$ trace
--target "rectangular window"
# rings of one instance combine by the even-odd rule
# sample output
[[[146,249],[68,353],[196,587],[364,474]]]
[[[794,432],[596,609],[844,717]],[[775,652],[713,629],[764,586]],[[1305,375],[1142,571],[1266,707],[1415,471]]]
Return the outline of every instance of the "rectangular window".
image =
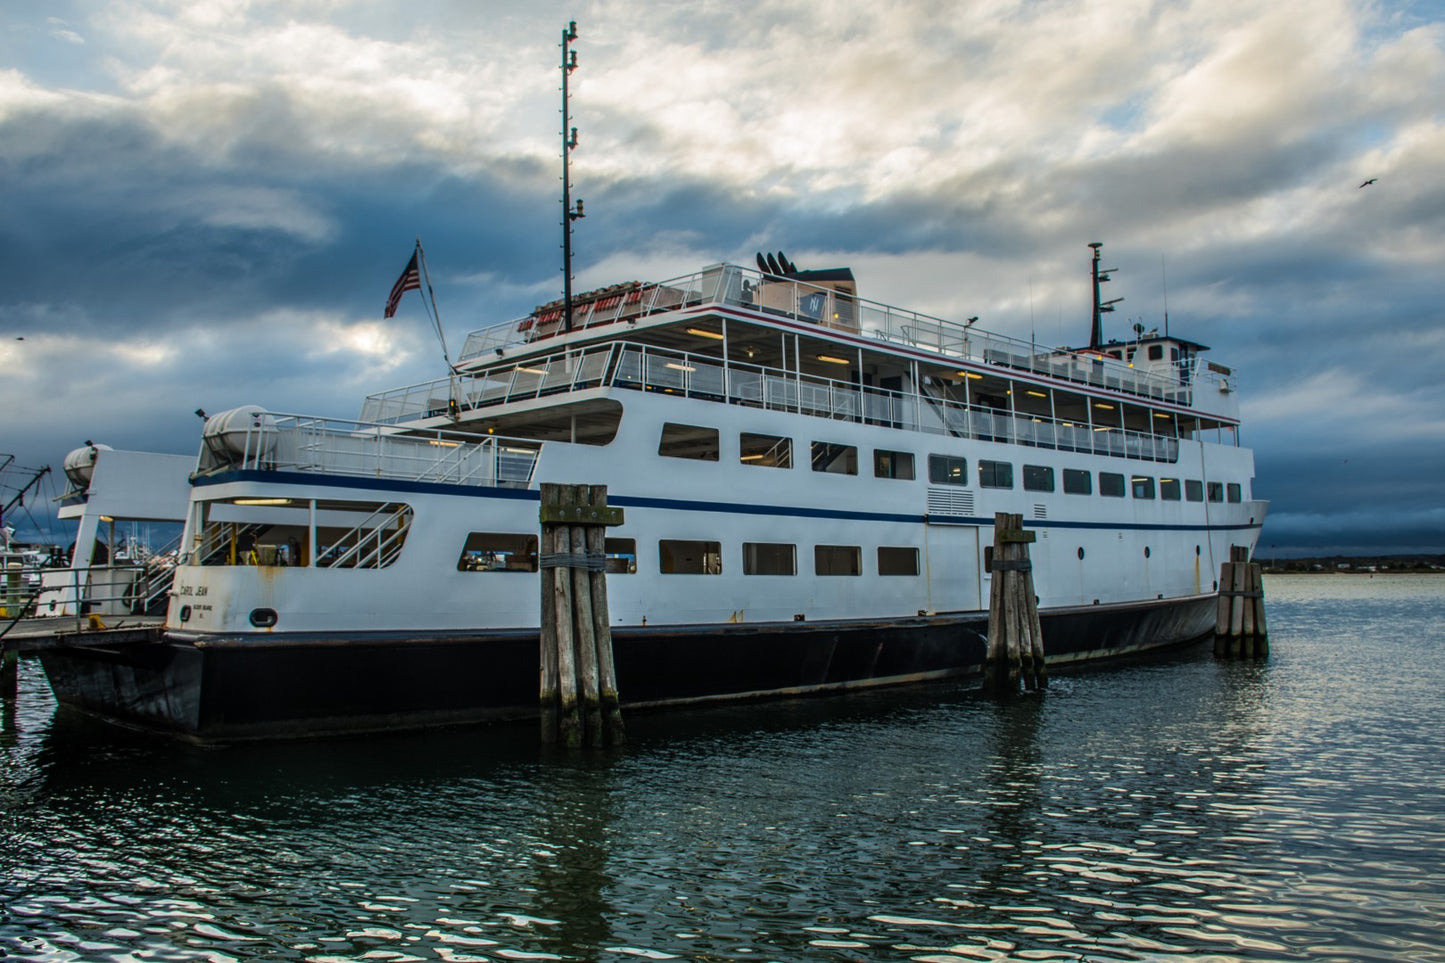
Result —
[[[1223,484],[1218,482],[1207,482],[1208,501],[1216,503],[1224,501],[1224,493]]]
[[[880,576],[917,576],[919,572],[919,550],[915,547],[881,546],[877,550],[878,572]]]
[[[1088,495],[1092,494],[1092,477],[1089,471],[1065,468],[1063,472],[1063,488],[1065,493]]]
[[[659,545],[659,561],[661,574],[697,574],[716,575],[722,572],[720,543],[715,541],[685,540],[660,540]]]
[[[1013,488],[1013,471],[1011,463],[986,460],[980,460],[978,466],[980,487],[989,488]]]
[[[1117,473],[1099,472],[1099,491],[1102,496],[1111,497],[1125,497],[1125,484],[1124,475]]]
[[[749,433],[741,433],[740,438],[740,461],[744,464],[767,467],[792,468],[791,438]]]
[[[715,462],[719,460],[719,433],[716,428],[670,423],[664,423],[658,451],[661,456],[701,460]]]
[[[929,458],[929,481],[934,484],[947,485],[967,486],[968,480],[966,465],[966,459],[960,457],[931,454]]]
[[[457,567],[459,571],[486,572],[536,572],[538,568],[538,537],[534,534],[474,532],[467,536]]]
[[[913,453],[882,450],[874,450],[874,477],[910,480],[915,478]]]
[[[743,567],[745,575],[796,575],[796,554],[794,545],[785,543],[755,543],[743,542]]]
[[[628,538],[605,538],[606,572],[610,574],[635,574],[637,570],[636,561],[636,544],[634,539]]]
[[[1226,487],[1227,497],[1227,501],[1231,503],[1240,503],[1242,500],[1242,489],[1240,483],[1228,483]]]
[[[1131,489],[1132,497],[1136,499],[1153,500],[1155,496],[1155,479],[1151,476],[1131,476]]]
[[[1055,491],[1054,468],[1047,466],[1027,465],[1023,465],[1023,486],[1025,490],[1030,491],[1051,492]]]
[[[1159,495],[1162,500],[1181,501],[1181,489],[1180,480],[1171,478],[1159,478]]]
[[[1186,500],[1193,502],[1202,502],[1204,499],[1202,482],[1196,480],[1184,480]]]
[[[1158,344],[1148,346],[1148,356],[1149,360],[1162,360],[1163,356],[1163,346]]]
[[[856,546],[839,546],[819,545],[814,548],[815,574],[821,576],[861,576],[861,548]]]
[[[811,462],[813,471],[839,474],[854,475],[858,474],[857,448],[853,446],[813,441],[811,445]]]

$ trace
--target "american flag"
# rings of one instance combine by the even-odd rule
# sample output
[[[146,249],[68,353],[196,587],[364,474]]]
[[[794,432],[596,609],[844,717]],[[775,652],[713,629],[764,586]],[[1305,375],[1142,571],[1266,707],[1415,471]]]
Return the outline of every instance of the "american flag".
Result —
[[[406,291],[413,290],[420,290],[421,286],[417,254],[415,250],[406,267],[393,286],[387,300],[384,317],[388,319],[394,317],[401,298]]]

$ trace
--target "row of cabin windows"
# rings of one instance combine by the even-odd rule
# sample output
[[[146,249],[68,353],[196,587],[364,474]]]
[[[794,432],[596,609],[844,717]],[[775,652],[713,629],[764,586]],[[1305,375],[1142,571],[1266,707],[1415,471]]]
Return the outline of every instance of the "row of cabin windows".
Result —
[[[659,447],[660,456],[719,461],[720,446],[718,429],[665,422]],[[739,434],[739,460],[744,464],[764,467],[791,468],[793,464],[792,438],[745,432]],[[1242,502],[1242,486],[1237,483],[1208,482],[1207,487],[1199,481],[1163,478],[1158,479],[1158,497],[1163,500],[1189,500],[1216,502]],[[859,463],[857,446],[815,441],[810,443],[810,460],[813,471],[857,476]],[[1137,499],[1155,499],[1155,478],[1138,475],[1127,477],[1121,473],[1099,472],[1099,494],[1109,497],[1123,497],[1127,489]],[[929,454],[928,479],[931,484],[965,486],[970,484],[966,458],[959,456]],[[873,455],[874,477],[905,480],[916,479],[913,453],[875,448]],[[1007,489],[1014,488],[1014,466],[1008,462],[980,459],[977,464],[977,483],[982,488]],[[1024,464],[1022,474],[1024,491],[1055,492],[1055,468]],[[1064,493],[1089,495],[1093,493],[1092,475],[1088,470],[1062,469]]]
[[[459,571],[482,572],[535,572],[538,568],[538,538],[536,534],[518,533],[475,532],[468,534],[457,566]],[[658,569],[661,574],[722,574],[722,543],[708,540],[663,539],[658,542]],[[797,547],[790,543],[743,542],[742,547],[743,575],[797,575]],[[813,574],[820,576],[862,576],[864,553],[861,546],[815,545],[813,549]],[[874,555],[878,576],[917,576],[920,572],[920,549],[910,546],[878,546]],[[636,540],[629,538],[609,538],[605,539],[606,571],[613,574],[634,574],[637,570]]]
[[[1159,499],[1169,501],[1200,501],[1241,503],[1243,491],[1239,483],[1203,482],[1190,479],[1160,478],[1156,480],[1153,476],[1098,472],[1099,494],[1106,497],[1124,497],[1127,491],[1135,499],[1150,500]],[[929,455],[929,480],[933,484],[966,486],[968,482],[966,460],[956,456]],[[1013,467],[1011,463],[980,460],[977,465],[979,486],[986,488],[1013,488]],[[1051,466],[1024,464],[1022,475],[1023,487],[1025,491],[1056,492],[1055,469]],[[1093,476],[1088,470],[1064,468],[1062,472],[1062,489],[1067,494],[1093,495]]]

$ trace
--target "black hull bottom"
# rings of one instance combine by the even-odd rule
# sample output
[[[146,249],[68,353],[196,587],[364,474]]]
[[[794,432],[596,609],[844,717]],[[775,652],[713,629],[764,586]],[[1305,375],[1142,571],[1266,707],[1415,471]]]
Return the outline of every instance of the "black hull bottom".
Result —
[[[436,637],[265,637],[242,641],[167,641],[45,651],[40,657],[58,700],[116,722],[161,730],[200,742],[308,736],[536,717],[538,710],[538,636],[526,632]],[[727,699],[776,697],[943,679],[979,673],[983,661],[987,628],[984,612],[889,620],[615,629],[614,650],[623,707],[680,705]],[[1197,640],[1213,630],[1216,597],[1201,597],[1051,610],[1041,613],[1049,665],[1119,656]]]

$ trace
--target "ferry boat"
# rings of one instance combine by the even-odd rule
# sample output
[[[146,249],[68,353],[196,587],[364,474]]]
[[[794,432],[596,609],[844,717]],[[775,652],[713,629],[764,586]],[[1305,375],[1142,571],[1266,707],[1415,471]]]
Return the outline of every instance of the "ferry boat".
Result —
[[[1240,444],[1236,373],[1189,339],[1140,330],[1130,342],[1103,342],[1096,294],[1094,331],[1085,349],[1050,348],[862,298],[851,270],[800,270],[780,252],[749,266],[721,263],[670,281],[622,283],[541,306],[523,318],[473,332],[448,376],[370,395],[353,421],[243,407],[208,418],[191,482],[183,542],[161,641],[45,652],[44,665],[60,701],[204,742],[531,717],[538,713],[539,485],[546,482],[603,484],[625,520],[606,534],[606,565],[617,680],[624,708],[828,692],[970,675],[984,662],[994,513],[1020,513],[1037,537],[1030,551],[1047,656],[1054,665],[1193,641],[1212,630],[1219,564],[1236,544],[1254,547],[1267,505],[1252,494],[1253,454]]]

